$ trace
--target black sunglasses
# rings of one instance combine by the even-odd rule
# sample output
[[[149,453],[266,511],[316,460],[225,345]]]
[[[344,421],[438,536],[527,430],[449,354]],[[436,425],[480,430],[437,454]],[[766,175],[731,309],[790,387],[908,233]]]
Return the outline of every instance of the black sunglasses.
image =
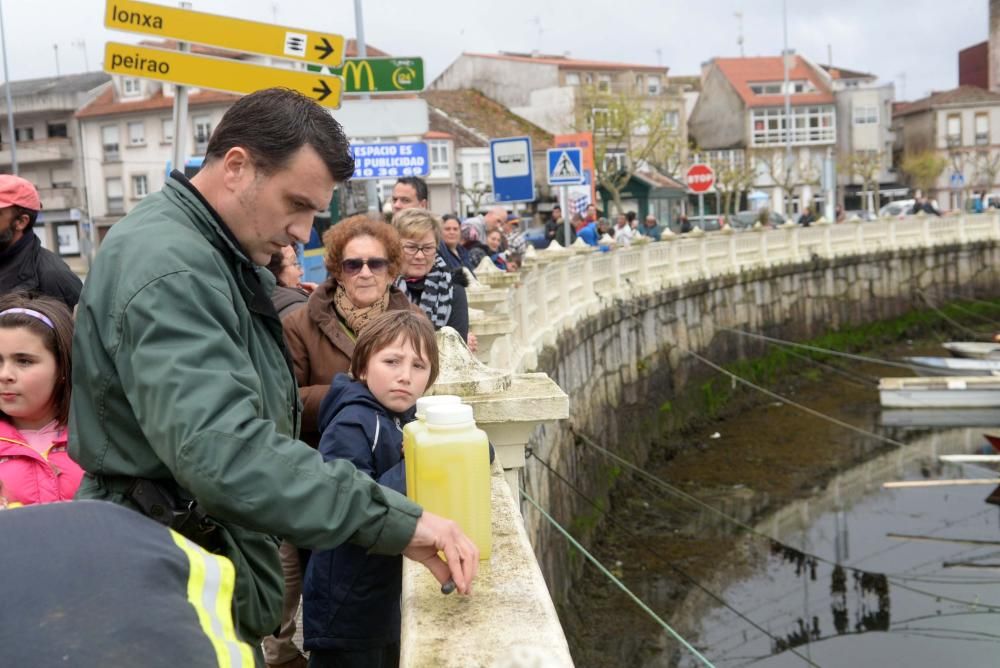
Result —
[[[341,266],[344,274],[352,276],[358,274],[366,264],[373,274],[385,273],[388,269],[389,263],[388,259],[375,257],[366,259],[356,258],[350,258],[342,261]]]

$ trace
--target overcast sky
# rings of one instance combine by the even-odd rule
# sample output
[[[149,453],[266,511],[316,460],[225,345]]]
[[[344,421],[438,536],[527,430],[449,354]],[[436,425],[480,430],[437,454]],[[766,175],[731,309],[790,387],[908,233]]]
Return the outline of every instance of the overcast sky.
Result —
[[[779,55],[782,43],[782,0],[617,0],[603,4],[578,0],[410,0],[363,0],[367,42],[397,56],[423,56],[428,83],[463,51],[493,53],[507,51],[569,52],[575,58],[667,65],[672,75],[697,74],[701,63],[715,56],[739,56],[740,11],[745,55]],[[871,72],[883,81],[895,83],[897,99],[912,99],[957,86],[957,51],[987,39],[988,0],[788,0],[789,47],[821,63],[827,63],[829,44],[836,66]],[[56,75],[56,44],[61,74],[100,69],[105,41],[138,42],[139,35],[108,31],[103,26],[104,0],[1,0],[11,80],[16,80]],[[354,36],[354,0],[192,0],[194,10]]]

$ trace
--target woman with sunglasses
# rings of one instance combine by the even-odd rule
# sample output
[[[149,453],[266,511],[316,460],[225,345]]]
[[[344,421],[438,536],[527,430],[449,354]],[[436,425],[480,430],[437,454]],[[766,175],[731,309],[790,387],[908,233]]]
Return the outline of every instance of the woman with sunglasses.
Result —
[[[394,227],[364,215],[356,215],[336,223],[324,234],[325,262],[329,278],[310,295],[306,306],[283,319],[285,337],[293,359],[303,407],[301,438],[314,446],[318,444],[317,417],[319,407],[334,375],[348,372],[356,338],[370,320],[386,311],[410,309],[420,313],[392,283],[402,270],[403,260],[399,237]]]
[[[411,302],[418,305],[430,319],[436,331],[447,325],[456,330],[472,351],[476,350],[475,336],[469,334],[468,304],[465,288],[469,282],[461,269],[453,269],[436,253],[442,239],[441,219],[427,209],[405,209],[394,213],[393,224],[399,234],[402,245],[402,275],[395,285],[405,291]]]

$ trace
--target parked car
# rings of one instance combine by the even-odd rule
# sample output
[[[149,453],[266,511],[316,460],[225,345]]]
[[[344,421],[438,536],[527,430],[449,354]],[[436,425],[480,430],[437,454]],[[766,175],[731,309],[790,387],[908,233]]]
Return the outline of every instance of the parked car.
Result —
[[[549,240],[546,239],[544,226],[528,228],[524,233],[525,240],[539,250],[546,248],[549,244]]]
[[[863,210],[848,210],[844,212],[845,220],[851,221],[855,220],[870,221],[875,220],[876,216],[870,211],[862,209]]]
[[[880,218],[887,217],[892,217],[901,218],[909,215],[915,203],[915,199],[907,199],[891,202],[880,209],[878,214]]]
[[[755,225],[760,215],[759,211],[741,211],[729,217],[729,221],[734,230],[749,229]],[[786,220],[782,214],[768,210],[768,217],[769,223],[773,228],[784,224]]]

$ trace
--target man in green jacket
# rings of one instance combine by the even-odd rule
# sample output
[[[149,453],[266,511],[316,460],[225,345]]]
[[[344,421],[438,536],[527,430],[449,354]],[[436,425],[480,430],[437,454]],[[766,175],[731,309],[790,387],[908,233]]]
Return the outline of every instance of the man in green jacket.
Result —
[[[427,512],[343,462],[324,463],[319,453],[297,440],[299,407],[296,384],[270,298],[274,277],[260,267],[289,242],[308,240],[314,215],[328,208],[335,184],[351,177],[354,165],[342,128],[327,112],[306,97],[284,89],[269,89],[244,97],[229,109],[210,139],[203,168],[191,181],[175,170],[161,191],[146,198],[110,231],[84,286],[76,322],[69,452],[87,472],[77,498],[110,500],[143,512],[231,559],[236,568],[235,615],[241,637],[253,644],[274,631],[280,620],[283,583],[277,548],[280,537],[309,548],[328,549],[349,541],[379,554],[402,554],[425,564],[442,584],[452,579],[460,592],[468,593],[478,565],[478,550],[453,522]]]

